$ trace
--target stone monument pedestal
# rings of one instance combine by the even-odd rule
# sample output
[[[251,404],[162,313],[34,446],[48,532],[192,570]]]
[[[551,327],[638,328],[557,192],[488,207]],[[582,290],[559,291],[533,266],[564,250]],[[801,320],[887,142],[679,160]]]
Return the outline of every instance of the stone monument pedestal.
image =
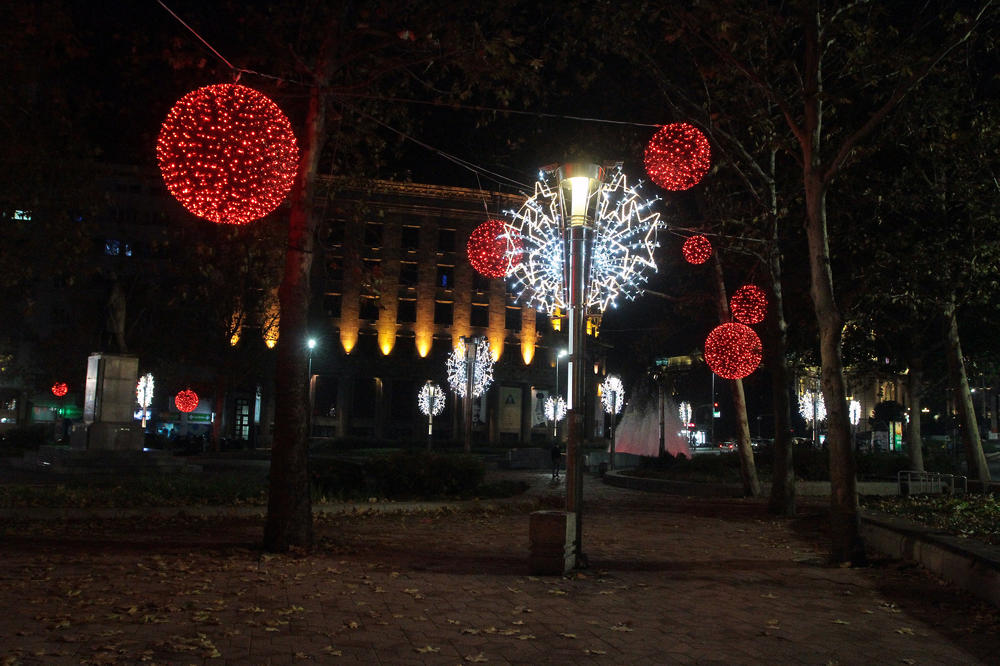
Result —
[[[571,571],[576,565],[575,549],[576,529],[576,513],[556,510],[544,510],[531,512],[529,530],[530,546],[529,567],[532,574],[539,575],[562,575]]]
[[[133,418],[138,370],[138,358],[134,356],[92,353],[88,360],[84,407],[84,422],[87,426],[87,451],[141,451],[144,443],[144,434]]]

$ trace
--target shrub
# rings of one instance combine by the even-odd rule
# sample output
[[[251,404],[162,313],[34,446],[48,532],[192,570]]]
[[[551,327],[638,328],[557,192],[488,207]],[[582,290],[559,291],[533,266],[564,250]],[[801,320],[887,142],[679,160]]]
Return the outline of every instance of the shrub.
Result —
[[[51,442],[53,430],[52,424],[38,423],[14,428],[0,433],[0,455],[7,456],[19,455],[25,451],[36,450],[41,446]]]
[[[379,455],[362,463],[341,458],[331,459],[314,459],[310,461],[310,474],[313,487],[317,494],[329,498],[346,499],[377,496],[393,499],[424,499],[446,497],[466,497],[474,495],[485,476],[485,466],[478,457],[464,454],[444,454],[419,450],[408,450]]]

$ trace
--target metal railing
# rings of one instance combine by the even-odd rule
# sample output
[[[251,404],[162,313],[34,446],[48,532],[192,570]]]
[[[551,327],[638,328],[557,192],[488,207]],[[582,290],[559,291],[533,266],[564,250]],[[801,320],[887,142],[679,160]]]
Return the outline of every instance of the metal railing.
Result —
[[[926,472],[910,470],[898,472],[897,477],[898,491],[901,496],[920,494],[958,494],[967,492],[967,477],[963,476],[933,472]]]

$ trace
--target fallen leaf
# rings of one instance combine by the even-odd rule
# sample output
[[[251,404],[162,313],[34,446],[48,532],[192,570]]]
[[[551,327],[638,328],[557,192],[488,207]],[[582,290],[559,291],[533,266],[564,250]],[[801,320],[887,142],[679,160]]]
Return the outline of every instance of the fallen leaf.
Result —
[[[848,621],[843,620],[839,619],[832,620],[835,624],[848,625],[851,623]]]
[[[588,655],[606,655],[607,653],[606,651],[595,649],[586,649],[585,648],[584,653]]]
[[[440,648],[433,647],[429,645],[428,646],[415,648],[416,652],[423,654],[430,653],[435,653],[440,652]]]
[[[483,653],[480,653],[476,655],[468,655],[464,657],[465,661],[476,663],[483,663],[487,662],[487,659]]]
[[[635,631],[630,627],[623,624],[618,624],[609,628],[613,631],[630,632]]]
[[[902,627],[898,629],[896,629],[896,633],[904,635],[913,635],[914,631],[910,628],[906,627]]]
[[[578,637],[574,634],[570,633],[560,633],[559,635],[565,638],[571,639],[575,639]]]

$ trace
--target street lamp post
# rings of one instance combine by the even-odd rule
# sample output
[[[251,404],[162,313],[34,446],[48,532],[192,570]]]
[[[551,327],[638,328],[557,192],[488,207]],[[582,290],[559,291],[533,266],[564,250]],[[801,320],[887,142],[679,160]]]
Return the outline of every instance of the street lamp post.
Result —
[[[315,384],[312,372],[312,367],[313,353],[317,343],[316,338],[308,338],[307,345],[309,351],[308,356],[308,367],[307,371],[308,381],[308,398],[307,431],[307,438],[312,437],[312,417],[314,409],[315,399]]]
[[[464,410],[464,449],[466,453],[471,452],[473,401],[475,368],[478,350],[477,348],[481,341],[478,336],[462,336],[461,340],[465,345],[466,388]]]
[[[560,349],[557,354],[555,364],[555,388],[554,397],[559,397],[559,360],[568,355],[567,349]],[[553,438],[558,441],[558,420],[554,420],[553,425]]]

